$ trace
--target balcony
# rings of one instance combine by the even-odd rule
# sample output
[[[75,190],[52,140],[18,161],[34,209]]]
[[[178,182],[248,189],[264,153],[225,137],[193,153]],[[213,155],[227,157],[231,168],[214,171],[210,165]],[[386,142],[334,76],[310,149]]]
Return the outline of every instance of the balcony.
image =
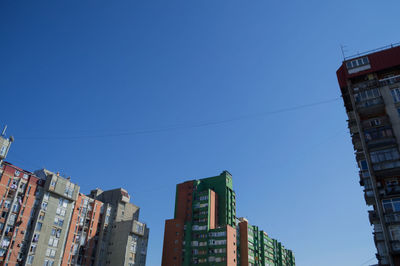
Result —
[[[10,190],[8,192],[7,197],[10,198],[14,198],[14,197],[16,194],[16,190],[14,190],[10,188]]]
[[[393,144],[396,144],[396,141],[394,137],[383,137],[380,139],[376,139],[369,141],[368,141],[367,145],[369,149],[377,148],[380,147],[393,146]]]
[[[400,186],[388,186],[390,187],[386,187],[385,191],[385,195],[390,196],[396,195],[400,194]]]
[[[391,241],[392,251],[395,253],[399,254],[400,252],[400,241],[396,240],[397,241]]]
[[[135,233],[135,234],[143,236],[145,232],[145,224],[139,222],[135,220],[132,223],[131,232]]]
[[[373,163],[373,169],[376,171],[382,171],[388,169],[399,168],[400,166],[400,161],[396,160],[392,161],[385,161],[378,163]]]
[[[392,77],[386,78],[379,80],[379,85],[382,86],[386,86],[395,84],[400,82],[400,75],[396,75],[398,76],[394,76]]]
[[[394,136],[393,131],[390,125],[382,125],[382,126],[370,128],[364,130],[365,140],[367,144],[370,149],[380,147],[390,146],[394,146],[396,144],[396,140]]]
[[[358,126],[356,125],[351,125],[349,124],[348,128],[349,128],[351,135],[359,133]]]
[[[370,224],[374,224],[375,222],[379,222],[379,218],[376,212],[374,211],[368,211]]]
[[[379,113],[383,113],[385,111],[383,98],[381,96],[379,97],[362,101],[356,103],[356,107],[358,110],[360,114],[366,115],[370,115]]]
[[[365,192],[364,197],[367,205],[372,205],[376,203],[375,200],[375,198],[372,190],[365,190]]]
[[[385,222],[388,223],[396,223],[400,222],[400,213],[388,213],[390,214],[385,214],[384,219],[385,217]]]
[[[361,141],[360,136],[357,132],[356,134],[352,135],[352,141],[354,149],[354,150],[358,151],[362,151],[363,149]]]
[[[384,237],[383,232],[376,232],[372,233],[374,234],[374,239],[376,242],[379,241],[384,241]]]
[[[353,111],[349,111],[348,113],[347,111],[347,115],[349,119],[349,120],[354,121],[355,121],[355,115]]]
[[[367,89],[374,88],[375,88],[381,85],[380,84],[378,81],[379,80],[369,80],[367,81],[355,84],[352,86],[354,91]]]

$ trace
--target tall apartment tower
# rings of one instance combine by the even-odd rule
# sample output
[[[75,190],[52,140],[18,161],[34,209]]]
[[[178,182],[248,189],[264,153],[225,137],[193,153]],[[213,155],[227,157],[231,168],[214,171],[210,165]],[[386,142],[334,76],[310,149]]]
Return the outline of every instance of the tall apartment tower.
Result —
[[[377,250],[376,256],[380,265],[400,265],[400,156],[399,152],[400,138],[400,46],[395,46],[386,47],[345,59],[337,72],[337,76],[348,118],[348,125],[355,151],[355,155],[359,168],[360,184],[364,189],[364,196],[367,205],[373,208],[369,213],[369,219],[373,229],[374,240]]]
[[[283,245],[278,241],[269,237],[265,231],[259,229],[259,227],[254,225],[250,225],[247,219],[243,218],[239,218],[237,228],[240,241],[238,241],[238,265],[255,265],[294,266],[295,264],[294,254],[291,250],[285,249]]]
[[[162,261],[162,266],[186,266],[198,264],[203,265],[227,266],[242,265],[265,265],[294,266],[294,256],[291,264],[286,264],[286,257],[280,264],[275,262],[275,248],[273,244],[259,245],[259,249],[254,248],[254,244],[259,238],[253,236],[245,219],[240,220],[236,218],[236,197],[233,188],[231,173],[224,171],[218,176],[189,181],[177,185],[176,191],[174,219],[166,220],[165,225]],[[268,264],[268,258],[272,256],[273,264]]]
[[[74,208],[74,211],[72,215],[65,246],[65,250],[63,258],[62,265],[83,265],[88,266],[95,265],[96,256],[96,252],[98,245],[98,238],[101,228],[104,228],[101,225],[103,213],[103,203],[93,199],[79,192]]]
[[[139,214],[140,208],[130,202],[130,196],[126,190],[120,188],[107,191],[99,189],[92,190],[89,196],[91,198],[103,202],[103,206],[104,212],[98,234],[98,247],[96,255],[95,265],[103,266],[108,265],[145,266],[149,233],[149,228],[143,223],[139,221]]]
[[[0,166],[0,255],[0,265],[22,265],[26,258],[26,254],[29,249],[32,237],[32,226],[35,219],[32,215],[39,204],[36,199],[36,193],[42,185],[39,179],[33,174],[9,163],[3,162]]]
[[[3,161],[6,157],[11,145],[11,144],[14,140],[14,138],[13,137],[7,138],[5,136],[5,132],[7,127],[6,126],[3,130],[3,131],[0,136],[0,165],[1,165]]]
[[[32,214],[34,218],[30,238],[28,243],[29,247],[28,251],[27,264],[51,266],[54,265],[61,265],[64,254],[67,237],[70,226],[71,218],[74,212],[74,206],[78,196],[79,190],[79,186],[71,182],[69,178],[62,177],[59,173],[54,173],[46,169],[42,169],[34,172],[37,177],[40,178],[42,186],[38,187],[36,194],[37,206]]]
[[[197,180],[188,181],[177,185],[176,192],[174,219],[166,220],[162,261],[162,266],[174,266],[200,264],[211,262],[220,265],[237,265],[236,248],[236,230],[235,226],[236,214],[236,203],[235,194],[233,190],[231,175],[225,170],[218,176]]]
[[[44,169],[39,170],[32,173],[9,163],[4,161],[12,142],[13,138],[6,139],[3,132],[0,136],[0,266],[7,265],[23,265],[42,266],[71,265],[102,266],[110,265],[121,266],[145,266],[149,233],[149,228],[143,223],[139,221],[139,207],[130,202],[130,196],[127,191],[121,188],[105,191],[98,189],[91,191],[90,195],[85,195],[79,192],[80,188],[77,184],[71,182],[70,178]]]

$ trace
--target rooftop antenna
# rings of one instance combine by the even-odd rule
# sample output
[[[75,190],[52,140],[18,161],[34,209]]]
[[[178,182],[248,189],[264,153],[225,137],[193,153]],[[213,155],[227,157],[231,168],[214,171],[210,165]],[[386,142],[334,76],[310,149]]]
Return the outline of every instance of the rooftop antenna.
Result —
[[[3,130],[1,136],[5,136],[6,131],[7,129],[7,125],[5,125]]]
[[[340,43],[341,53],[342,51],[343,62],[345,60],[346,56],[345,57],[346,48],[345,50],[346,46],[341,44]]]

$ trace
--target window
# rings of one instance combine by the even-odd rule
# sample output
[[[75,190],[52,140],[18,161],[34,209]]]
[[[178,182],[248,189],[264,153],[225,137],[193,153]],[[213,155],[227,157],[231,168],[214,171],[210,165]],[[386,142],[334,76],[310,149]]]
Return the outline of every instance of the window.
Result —
[[[41,231],[42,225],[41,221],[40,223],[39,221],[36,226],[36,231]]]
[[[379,128],[375,128],[369,129],[364,131],[366,142],[368,142],[374,140],[382,139],[385,138],[389,138],[393,136],[393,133],[391,128],[387,127],[377,127]]]
[[[7,148],[7,146],[5,145],[3,145],[0,150],[0,155],[3,156],[5,155]]]
[[[50,237],[49,240],[48,245],[53,247],[57,247],[59,239],[58,239],[55,237]]]
[[[377,98],[381,96],[380,92],[378,88],[375,88],[371,89],[359,92],[354,94],[355,100],[356,104],[357,103],[371,99]]]
[[[60,207],[67,208],[69,201],[66,199],[60,198],[59,201],[58,206]]]
[[[366,160],[363,160],[359,161],[359,166],[361,170],[368,170],[367,160],[366,162]]]
[[[137,238],[136,236],[132,236],[131,244],[130,247],[130,251],[134,252],[134,253],[136,252],[137,244]]]
[[[391,92],[393,99],[395,103],[400,102],[400,88],[394,88],[396,89],[392,89]]]
[[[66,210],[63,208],[62,207],[58,207],[56,211],[56,215],[57,214],[61,216],[65,216]]]
[[[34,256],[30,255],[29,255],[27,259],[27,264],[32,264],[34,259]]]
[[[9,209],[11,205],[11,201],[10,200],[6,200],[4,203],[4,208],[5,208]]]
[[[44,210],[47,210],[47,207],[48,203],[46,202],[42,202],[41,208]]]
[[[56,228],[52,228],[51,235],[57,237],[55,238],[60,238],[61,233],[61,229]]]
[[[394,198],[387,200],[383,200],[383,206],[385,213],[396,212],[400,212],[400,198]]]
[[[72,196],[74,189],[74,184],[69,182],[70,183],[67,183],[64,193],[65,196],[72,197]]]
[[[9,216],[9,220],[8,223],[10,224],[14,224],[16,219],[16,214],[12,213],[14,214],[12,214]]]
[[[372,163],[378,163],[380,162],[392,160],[396,160],[400,158],[399,152],[398,152],[396,148],[389,148],[391,149],[386,149],[382,150],[374,151],[370,153]]]
[[[54,261],[48,259],[47,258],[44,262],[43,266],[53,266],[54,262]]]
[[[38,242],[40,234],[34,234],[33,238],[33,242]]]
[[[59,226],[62,227],[63,225],[64,220],[60,218],[56,217],[55,216],[54,223],[54,224]]]
[[[54,258],[56,253],[56,250],[49,248],[46,250],[46,255],[47,257]]]
[[[400,239],[400,226],[398,225],[394,225],[389,227],[390,235],[392,241],[399,241]]]
[[[350,69],[365,65],[369,64],[368,56],[367,58],[366,56],[361,58],[360,58],[349,61],[346,63],[347,69]]]
[[[19,211],[20,207],[21,206],[17,203],[15,204],[14,204],[12,208],[12,212],[18,213],[17,212]]]
[[[44,201],[48,201],[49,199],[49,192],[47,192],[46,194],[45,192],[43,199]]]
[[[35,253],[37,245],[38,244],[32,244],[30,248],[30,252]]]
[[[372,127],[381,125],[381,120],[379,119],[372,119],[370,122],[370,124]]]

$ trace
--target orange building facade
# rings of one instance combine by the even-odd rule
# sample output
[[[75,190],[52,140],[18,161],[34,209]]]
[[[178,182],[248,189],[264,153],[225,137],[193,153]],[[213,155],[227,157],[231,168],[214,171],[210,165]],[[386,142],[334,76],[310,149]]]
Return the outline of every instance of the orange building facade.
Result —
[[[24,170],[18,167],[8,163],[3,163],[0,168],[0,195],[1,199],[0,210],[0,265],[18,265],[22,263],[24,259],[24,254],[27,246],[27,242],[30,237],[29,227],[32,220],[31,214],[34,208],[36,198],[35,194],[38,186],[42,185],[39,179],[32,173]]]
[[[65,250],[62,262],[62,265],[74,265],[76,264],[89,266],[94,264],[97,245],[97,238],[99,233],[99,229],[98,227],[101,221],[103,203],[99,201],[79,193],[72,216],[65,246]]]

